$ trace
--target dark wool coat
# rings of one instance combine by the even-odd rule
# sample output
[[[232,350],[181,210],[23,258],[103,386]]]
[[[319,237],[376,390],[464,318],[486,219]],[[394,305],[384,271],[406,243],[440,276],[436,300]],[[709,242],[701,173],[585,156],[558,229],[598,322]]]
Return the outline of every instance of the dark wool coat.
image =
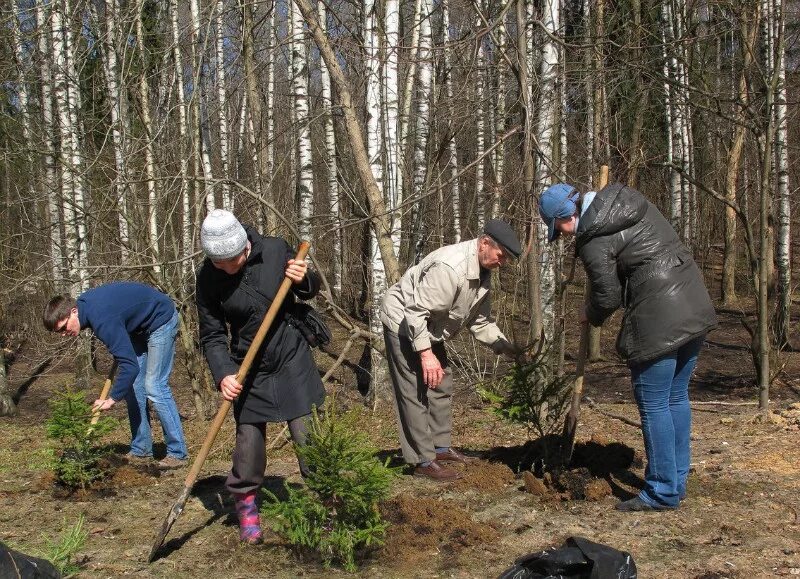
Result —
[[[283,279],[287,260],[296,255],[284,239],[263,236],[245,226],[251,245],[251,252],[244,267],[236,275],[229,275],[213,266],[209,259],[205,260],[197,276],[196,296],[200,330],[200,341],[216,385],[226,376],[236,374]],[[301,334],[286,318],[297,297],[305,301],[315,296],[320,289],[320,277],[309,269],[304,281],[298,285],[292,285],[292,290],[286,297],[270,329],[245,381],[242,393],[234,403],[235,419],[240,423],[254,423],[287,421],[310,413],[314,405],[321,406],[325,397],[323,385],[308,344]]]
[[[682,244],[673,228],[655,206],[636,190],[619,184],[611,184],[600,191],[580,218],[576,234],[576,249],[585,267],[591,286],[591,297],[587,312],[588,321],[597,327],[621,305],[626,309],[617,341],[617,351],[631,364],[653,360],[677,349],[694,338],[703,335],[716,325],[716,315],[699,270],[689,250]]]

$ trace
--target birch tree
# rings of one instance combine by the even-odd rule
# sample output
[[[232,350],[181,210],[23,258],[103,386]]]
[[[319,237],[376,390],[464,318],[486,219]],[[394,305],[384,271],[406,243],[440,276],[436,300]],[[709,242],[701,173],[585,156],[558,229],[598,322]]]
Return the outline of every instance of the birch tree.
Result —
[[[313,172],[309,122],[307,53],[302,15],[298,7],[292,3],[291,12],[292,27],[291,50],[293,99],[297,136],[297,160],[298,164],[297,173],[297,190],[299,213],[299,230],[302,238],[312,240],[311,221],[314,209]]]
[[[154,142],[153,138],[154,132],[150,109],[150,92],[148,80],[149,60],[144,41],[143,15],[145,0],[140,0],[136,22],[136,28],[137,44],[141,61],[138,83],[139,97],[139,107],[143,129],[145,157],[145,172],[148,197],[148,226],[149,254],[153,261],[153,270],[156,275],[160,274],[161,268],[158,262],[160,257],[159,240],[158,207],[159,193],[156,178]]]
[[[402,223],[400,208],[403,202],[402,175],[402,150],[399,135],[400,128],[399,123],[400,116],[399,105],[399,64],[400,40],[399,36],[400,26],[400,0],[386,0],[384,20],[385,36],[385,63],[383,67],[383,81],[382,86],[383,94],[384,142],[386,162],[386,175],[384,181],[387,201],[392,214],[392,236],[395,254],[400,256]]]
[[[129,182],[127,168],[127,104],[124,91],[121,91],[117,53],[119,42],[117,37],[119,30],[117,19],[119,8],[117,0],[105,0],[104,20],[103,61],[111,120],[111,131],[115,162],[114,195],[117,207],[121,259],[124,264],[128,260],[129,233],[129,215],[128,210]],[[180,50],[176,40],[176,50]]]
[[[557,95],[557,84],[559,65],[559,54],[557,40],[561,29],[560,18],[561,13],[559,0],[545,0],[542,5],[542,23],[546,36],[541,47],[539,76],[540,96],[536,129],[536,139],[540,148],[536,159],[535,186],[540,194],[555,177],[553,165],[554,138],[558,137],[557,124],[558,118],[557,109],[559,102]],[[555,319],[554,313],[555,283],[555,257],[552,246],[547,243],[547,228],[540,218],[537,222],[537,236],[539,240],[540,260],[540,277],[542,317],[543,330],[548,341],[553,340]]]
[[[451,46],[449,9],[448,0],[441,0],[440,7],[442,15],[444,82],[448,106],[448,124],[447,145],[448,151],[447,164],[451,186],[452,213],[454,242],[458,244],[461,240],[461,209],[458,158],[456,139],[453,81],[453,67]]]
[[[777,82],[775,88],[775,160],[777,188],[776,206],[777,210],[776,258],[778,275],[777,284],[777,312],[775,328],[776,342],[779,347],[790,344],[790,329],[792,294],[791,247],[791,196],[789,185],[788,132],[786,75],[785,55],[786,51],[785,26],[785,14],[783,0],[772,0],[772,28],[774,56],[774,71],[773,75]]]
[[[366,95],[366,125],[367,147],[371,171],[379,190],[383,196],[384,179],[381,122],[381,63],[377,7],[374,0],[365,0],[363,6],[364,21],[363,25],[365,50]],[[375,232],[370,230],[370,241],[371,285],[369,323],[371,331],[377,335],[382,335],[382,323],[380,319],[380,307],[387,287],[385,270],[377,242]],[[385,384],[387,371],[386,362],[373,348],[370,352],[371,364],[371,391],[376,392],[375,387]]]
[[[323,107],[327,176],[329,207],[331,218],[330,225],[333,230],[333,290],[336,296],[340,295],[342,287],[342,225],[340,211],[338,172],[336,141],[333,112],[333,102],[330,75],[324,60],[320,59],[321,84]],[[319,23],[327,29],[327,12],[325,2],[321,0],[318,3]],[[387,147],[390,146],[387,138]]]
[[[431,14],[432,8],[431,0],[422,0],[420,8],[420,17],[417,90],[415,124],[413,197],[418,200],[414,205],[415,210],[414,231],[411,238],[416,242],[414,264],[421,259],[426,239],[425,221],[422,207],[426,190],[428,172],[427,153],[431,119],[430,110],[431,89],[433,69]]]
[[[42,197],[47,199],[48,233],[48,244],[53,280],[57,288],[61,289],[61,282],[65,277],[63,244],[61,232],[60,201],[56,170],[56,145],[54,141],[57,130],[55,125],[52,93],[53,79],[51,66],[52,46],[52,30],[49,18],[46,14],[43,0],[37,0],[34,15],[38,36],[37,42],[39,67],[41,79],[40,86],[40,93],[42,112],[42,129],[44,144],[41,156],[43,168]]]
[[[215,21],[215,64],[218,107],[219,139],[220,162],[221,160],[222,196],[223,206],[230,211],[234,210],[233,202],[230,185],[227,181],[230,175],[229,158],[229,131],[226,78],[225,67],[225,31],[223,18],[225,13],[224,0],[217,0],[214,13]]]
[[[85,243],[85,229],[83,207],[83,198],[82,167],[78,137],[77,113],[78,103],[77,85],[74,76],[70,77],[71,69],[70,65],[71,33],[69,22],[65,20],[65,15],[71,13],[69,0],[57,0],[51,7],[53,70],[54,95],[58,110],[58,126],[60,138],[59,162],[60,170],[62,211],[65,229],[65,239],[68,273],[72,286],[72,293],[77,294],[88,288],[87,277],[84,265]]]

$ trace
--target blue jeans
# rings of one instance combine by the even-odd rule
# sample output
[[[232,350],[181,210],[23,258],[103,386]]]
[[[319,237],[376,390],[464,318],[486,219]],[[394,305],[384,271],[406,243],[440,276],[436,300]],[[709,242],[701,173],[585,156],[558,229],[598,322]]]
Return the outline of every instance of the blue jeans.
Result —
[[[647,462],[645,473],[645,487],[638,496],[645,503],[656,508],[676,508],[685,494],[690,462],[690,445],[691,413],[688,395],[688,384],[704,339],[703,335],[658,359],[631,366],[635,398],[640,412]]]
[[[145,338],[132,340],[139,364],[139,372],[132,389],[126,397],[129,420],[132,436],[131,453],[138,456],[153,456],[153,441],[147,406],[148,399],[160,420],[167,450],[167,455],[180,459],[187,459],[188,455],[177,406],[171,392],[168,381],[173,365],[178,323],[178,315],[177,310],[171,320],[160,327]]]

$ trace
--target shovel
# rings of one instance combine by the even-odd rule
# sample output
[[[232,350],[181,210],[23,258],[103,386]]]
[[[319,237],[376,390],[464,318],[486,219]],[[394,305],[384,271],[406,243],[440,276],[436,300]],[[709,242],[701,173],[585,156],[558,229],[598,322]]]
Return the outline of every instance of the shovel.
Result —
[[[210,427],[203,444],[185,480],[183,490],[168,514],[154,542],[148,558],[148,564],[153,561],[157,552],[173,524],[181,514],[208,454],[232,404],[230,400],[223,400]],[[290,288],[292,281],[288,278],[284,278],[249,348],[236,376],[237,382],[243,383],[258,351],[270,327]],[[304,260],[311,244],[306,241],[301,241],[295,260],[299,261]]]
[[[575,438],[580,412],[580,406],[583,389],[585,362],[587,357],[589,341],[589,321],[584,321],[581,325],[581,330],[579,350],[576,362],[576,376],[574,381],[571,402],[562,433],[562,465],[567,466],[571,461],[575,443]],[[598,182],[598,191],[607,185],[608,179],[608,165],[603,165],[600,169],[600,174]],[[584,291],[584,304],[587,304],[590,298],[590,288],[587,280]]]
[[[100,400],[104,400],[108,397],[116,371],[118,367],[118,363],[115,359],[105,381],[99,397]],[[94,425],[96,425],[99,420],[101,413],[99,409],[93,407],[90,425],[88,429],[88,433],[92,432]]]

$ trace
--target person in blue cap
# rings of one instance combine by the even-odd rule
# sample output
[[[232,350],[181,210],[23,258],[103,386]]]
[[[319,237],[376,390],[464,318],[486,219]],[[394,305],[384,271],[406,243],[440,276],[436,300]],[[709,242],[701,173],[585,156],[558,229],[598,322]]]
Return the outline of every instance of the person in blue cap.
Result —
[[[560,234],[575,235],[577,253],[585,268],[590,286],[590,299],[581,314],[581,322],[599,326],[620,306],[625,310],[616,344],[618,352],[627,362],[631,371],[635,398],[640,413],[647,461],[644,489],[635,497],[615,506],[620,511],[642,511],[675,509],[685,496],[690,460],[691,414],[688,395],[688,384],[706,333],[716,325],[716,315],[700,271],[690,252],[658,209],[635,189],[619,184],[612,184],[583,196],[571,185],[560,183],[544,189],[539,201],[540,214],[548,229],[548,241],[553,242]]]

